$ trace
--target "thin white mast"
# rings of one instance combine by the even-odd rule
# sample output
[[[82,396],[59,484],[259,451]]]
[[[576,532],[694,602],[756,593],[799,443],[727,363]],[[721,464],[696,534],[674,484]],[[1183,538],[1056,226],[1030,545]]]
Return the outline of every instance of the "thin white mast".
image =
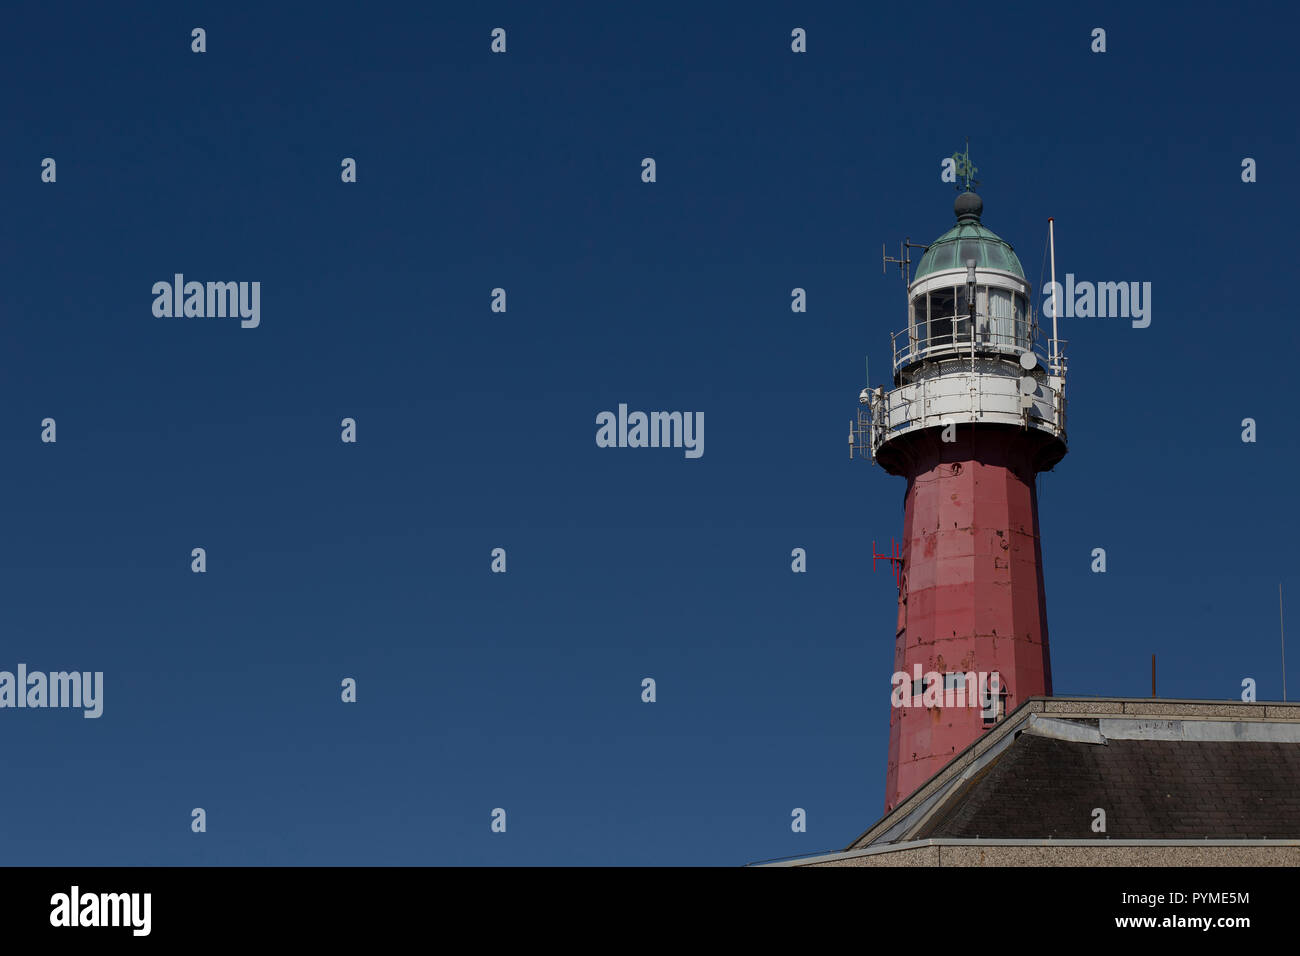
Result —
[[[1050,360],[1053,373],[1059,373],[1057,353],[1057,317],[1059,313],[1057,297],[1058,291],[1055,276],[1054,231],[1053,218],[1049,216],[1049,242],[1051,253],[1052,313],[1052,339],[1050,351]]]

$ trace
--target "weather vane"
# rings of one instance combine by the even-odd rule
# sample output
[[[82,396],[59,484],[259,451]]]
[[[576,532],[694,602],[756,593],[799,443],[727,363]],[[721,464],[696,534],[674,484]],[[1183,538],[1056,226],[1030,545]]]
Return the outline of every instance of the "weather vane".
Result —
[[[973,179],[978,170],[972,164],[969,155],[969,139],[966,138],[966,149],[964,153],[954,153],[952,157],[955,165],[955,172],[958,176],[963,178],[964,182],[955,184],[956,189],[970,191],[975,187],[980,185],[980,181]]]

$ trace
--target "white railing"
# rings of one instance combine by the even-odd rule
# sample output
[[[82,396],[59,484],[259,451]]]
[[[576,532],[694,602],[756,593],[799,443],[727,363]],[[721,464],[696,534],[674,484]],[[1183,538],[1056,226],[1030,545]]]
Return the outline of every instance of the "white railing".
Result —
[[[1049,351],[1037,324],[1031,320],[999,319],[977,314],[972,335],[972,324],[969,316],[932,320],[926,325],[911,327],[891,334],[894,371],[926,359],[995,353],[1019,354],[1030,349],[1040,358],[1045,366],[1049,365]],[[937,329],[942,331],[922,337],[919,332],[933,333]]]
[[[1054,376],[1047,382],[1040,382],[1032,395],[1021,395],[1019,378],[1012,376],[956,373],[963,381],[955,384],[947,375],[929,379],[922,379],[870,397],[869,403],[859,406],[856,424],[851,435],[853,449],[857,454],[874,456],[882,444],[906,432],[963,421],[1015,424],[1050,432],[1064,439],[1066,416],[1066,403],[1063,380]],[[1057,357],[1063,368],[1064,359],[1062,351]]]

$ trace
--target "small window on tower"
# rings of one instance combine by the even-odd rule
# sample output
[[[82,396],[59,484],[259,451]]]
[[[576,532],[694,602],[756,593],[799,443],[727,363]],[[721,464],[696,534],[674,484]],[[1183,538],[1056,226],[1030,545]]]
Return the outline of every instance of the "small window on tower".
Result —
[[[999,691],[995,705],[991,714],[988,705],[988,692],[986,687],[984,694],[983,724],[985,728],[992,727],[1005,717],[1008,697],[1008,690],[1003,685]]]

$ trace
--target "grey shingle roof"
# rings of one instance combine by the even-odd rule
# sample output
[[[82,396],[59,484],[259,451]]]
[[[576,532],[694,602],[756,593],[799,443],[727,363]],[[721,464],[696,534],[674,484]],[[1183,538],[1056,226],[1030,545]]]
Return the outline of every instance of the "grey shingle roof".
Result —
[[[981,773],[944,801],[945,805],[912,837],[1099,838],[1092,828],[1095,807],[1105,811],[1106,835],[1116,839],[1300,839],[1300,744],[1278,742],[1111,739],[1103,746],[1023,733]]]

